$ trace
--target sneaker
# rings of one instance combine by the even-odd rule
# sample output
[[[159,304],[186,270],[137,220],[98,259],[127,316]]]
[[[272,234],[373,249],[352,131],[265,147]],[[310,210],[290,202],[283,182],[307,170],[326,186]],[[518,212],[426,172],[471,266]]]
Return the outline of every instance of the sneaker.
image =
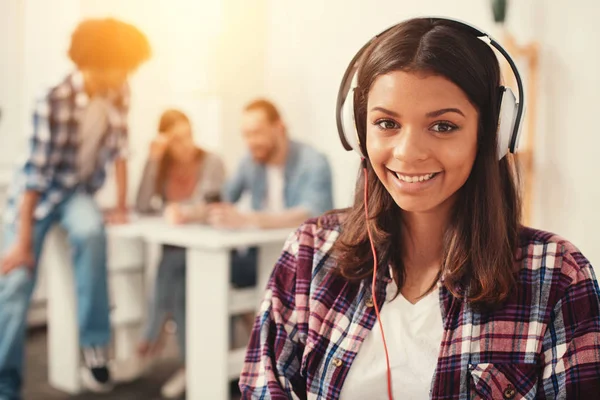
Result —
[[[113,384],[108,366],[108,360],[105,349],[100,347],[92,347],[82,349],[83,359],[83,365],[81,371],[81,376],[84,387],[92,392],[99,393],[103,393],[110,392],[113,388]]]
[[[171,399],[176,399],[181,397],[184,393],[186,389],[186,375],[185,368],[181,368],[162,386],[161,390],[161,394],[164,398]]]

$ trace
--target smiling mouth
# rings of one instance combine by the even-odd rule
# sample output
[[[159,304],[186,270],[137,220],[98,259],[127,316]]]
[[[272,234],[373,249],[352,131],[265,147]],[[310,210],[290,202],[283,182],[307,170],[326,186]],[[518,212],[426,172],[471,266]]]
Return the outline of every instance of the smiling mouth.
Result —
[[[398,172],[393,171],[389,170],[391,172],[401,181],[408,183],[413,183],[424,182],[430,180],[440,173],[441,172],[436,172],[417,175],[404,175]]]

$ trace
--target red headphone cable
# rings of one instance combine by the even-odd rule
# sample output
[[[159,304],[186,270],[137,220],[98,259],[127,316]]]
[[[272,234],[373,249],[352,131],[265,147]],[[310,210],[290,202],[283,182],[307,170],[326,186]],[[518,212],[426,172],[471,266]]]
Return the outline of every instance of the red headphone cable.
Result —
[[[377,267],[378,263],[377,259],[377,255],[372,236],[372,234],[369,222],[368,203],[368,180],[367,163],[365,158],[362,158],[362,165],[365,179],[364,188],[364,204],[367,230],[373,256],[373,275],[371,289],[373,299],[373,303],[381,333],[385,353],[387,372],[387,382],[388,396],[389,400],[393,400],[391,375],[391,371],[388,350],[378,305],[376,295],[376,285]]]

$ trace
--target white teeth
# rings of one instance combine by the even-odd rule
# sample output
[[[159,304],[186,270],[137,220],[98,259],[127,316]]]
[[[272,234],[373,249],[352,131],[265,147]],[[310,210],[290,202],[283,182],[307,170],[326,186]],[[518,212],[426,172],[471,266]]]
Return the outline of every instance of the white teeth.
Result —
[[[413,183],[426,181],[430,179],[434,176],[435,176],[435,173],[432,173],[420,176],[408,176],[402,175],[396,172],[396,176],[401,180],[408,183]]]

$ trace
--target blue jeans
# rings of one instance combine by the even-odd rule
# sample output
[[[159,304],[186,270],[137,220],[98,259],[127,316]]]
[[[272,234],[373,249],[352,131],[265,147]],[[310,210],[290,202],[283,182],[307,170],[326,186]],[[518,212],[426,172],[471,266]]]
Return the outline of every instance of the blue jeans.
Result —
[[[164,245],[162,249],[162,257],[158,268],[153,296],[150,304],[148,321],[144,331],[144,339],[150,342],[155,342],[158,338],[167,314],[171,314],[177,326],[177,338],[181,360],[185,363],[186,345],[185,347],[186,313],[186,249],[176,246]],[[240,252],[236,250],[232,251],[231,274],[231,282],[234,287],[242,288],[256,285],[258,248],[251,248],[244,252]]]
[[[164,245],[162,249],[162,257],[158,269],[155,281],[155,286],[153,295],[149,309],[149,318],[145,328],[144,337],[146,341],[155,342],[159,335],[167,314],[171,314],[177,326],[177,337],[180,356],[185,362],[185,338],[186,320],[185,316],[186,304],[186,249],[175,246]]]
[[[103,216],[92,197],[86,193],[75,192],[64,201],[47,217],[36,222],[33,231],[33,248],[36,264],[33,270],[24,266],[15,269],[5,275],[0,275],[0,400],[8,400],[19,399],[22,377],[27,310],[37,277],[37,265],[46,234],[54,224],[58,223],[67,231],[75,273],[79,335],[79,343],[81,347],[106,346],[110,340],[109,305],[107,283],[106,256],[106,240]],[[4,247],[6,251],[15,243],[17,231],[14,224],[5,225]]]

